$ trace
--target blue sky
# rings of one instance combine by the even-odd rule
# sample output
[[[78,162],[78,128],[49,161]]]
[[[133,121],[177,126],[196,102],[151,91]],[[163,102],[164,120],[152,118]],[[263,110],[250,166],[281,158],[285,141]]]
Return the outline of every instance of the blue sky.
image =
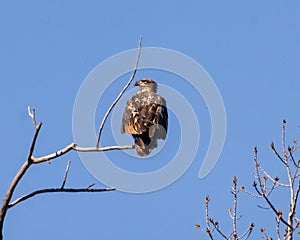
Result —
[[[151,77],[160,83],[178,88],[195,106],[201,132],[201,143],[195,161],[183,176],[167,188],[147,194],[132,194],[119,191],[95,194],[55,194],[38,196],[9,210],[6,220],[4,233],[7,239],[51,239],[55,238],[124,239],[198,239],[204,237],[194,226],[195,222],[204,225],[204,198],[208,193],[211,199],[212,215],[230,232],[230,220],[226,209],[232,205],[229,189],[232,177],[236,174],[240,184],[252,188],[253,146],[257,144],[260,157],[275,175],[280,175],[284,172],[274,163],[274,158],[269,149],[271,139],[280,145],[281,119],[287,118],[289,143],[299,136],[298,98],[300,87],[300,51],[299,2],[295,1],[188,1],[184,2],[164,1],[126,1],[122,2],[80,1],[30,1],[2,2],[0,9],[0,57],[2,86],[0,95],[1,113],[1,144],[2,148],[0,196],[4,196],[7,187],[27,156],[33,132],[32,124],[27,115],[27,108],[29,104],[37,109],[37,116],[44,124],[37,143],[35,155],[41,156],[62,148],[73,141],[72,124],[72,113],[76,94],[87,75],[101,62],[117,53],[137,47],[139,36],[143,35],[143,46],[168,48],[181,52],[194,59],[212,76],[223,98],[227,116],[227,134],[224,149],[216,166],[206,178],[200,180],[197,176],[209,142],[210,127],[208,111],[203,101],[189,85],[184,83],[178,86],[171,81],[175,77],[167,73],[148,70],[139,71],[136,78]],[[67,187],[84,187],[95,182],[97,187],[105,187],[86,170],[77,153],[73,152],[59,159],[32,167],[27,173],[16,190],[14,198],[40,188],[60,186],[67,161],[72,160]],[[239,223],[245,227],[252,221],[256,224],[255,236],[260,236],[259,228],[264,225],[274,237],[273,217],[271,212],[256,208],[256,200],[241,194],[239,207],[243,216]],[[159,155],[149,161],[126,157],[123,162],[124,153],[109,153],[115,164],[126,169],[146,172],[162,164]],[[100,116],[109,105],[113,94],[106,93],[96,113]],[[103,134],[104,143],[111,144],[111,132],[108,125]],[[173,140],[165,144],[171,148],[173,141],[177,147],[180,135],[171,132]],[[111,92],[117,92],[121,85],[112,83]],[[285,196],[277,195],[277,202],[285,201]],[[178,125],[175,119],[170,125],[177,129]],[[129,74],[120,79],[120,84],[125,82]]]

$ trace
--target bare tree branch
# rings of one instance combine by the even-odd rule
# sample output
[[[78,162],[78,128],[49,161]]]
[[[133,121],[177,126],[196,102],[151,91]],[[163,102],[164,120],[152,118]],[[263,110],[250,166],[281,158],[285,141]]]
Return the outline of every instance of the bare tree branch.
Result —
[[[233,220],[233,235],[234,239],[238,239],[237,232],[237,222],[236,224],[237,218],[237,192],[238,194],[237,189],[237,180],[236,176],[234,176],[233,181],[232,193],[234,197],[234,204],[232,220]]]
[[[286,150],[285,145],[286,139],[285,141],[286,129],[285,131],[286,125],[286,121],[284,118],[282,121],[282,151],[285,152],[285,148]]]
[[[219,229],[219,225],[218,222],[216,222],[211,218],[210,220],[214,227],[221,236],[225,239],[230,239]]]
[[[70,167],[71,161],[68,161],[68,162],[65,173],[63,181],[61,188],[62,190],[64,188],[67,178]]]
[[[289,184],[281,183],[280,184],[279,179],[278,177],[272,178],[268,173],[261,165],[260,163],[259,168],[266,176],[266,177],[276,184],[276,185],[286,187],[290,187],[290,186]]]
[[[142,45],[142,37],[140,37],[139,44],[138,54],[136,62],[135,67],[131,76],[129,80],[120,93],[111,105],[105,114],[100,126],[98,135],[96,144],[96,148],[99,148],[100,140],[103,128],[108,116],[121,97],[127,89],[131,83],[133,81],[137,71],[141,53]]]
[[[237,222],[240,218],[237,218],[237,204],[238,200],[237,196],[240,190],[237,189],[237,179],[235,176],[233,179],[233,186],[231,187],[232,191],[231,192],[234,196],[233,202],[234,202],[233,210],[230,208],[228,208],[228,212],[233,221],[233,225],[231,233],[230,233],[228,237],[224,232],[220,230],[219,223],[209,216],[209,202],[210,200],[208,196],[206,196],[205,201],[205,213],[206,225],[206,229],[201,228],[199,224],[196,224],[196,228],[200,228],[204,233],[208,234],[208,235],[210,239],[214,239],[213,233],[215,229],[217,232],[222,238],[227,239],[231,239],[232,235],[235,240],[242,239],[248,239],[253,231],[254,225],[255,224],[251,223],[248,229],[243,233],[241,237],[238,236],[237,229]],[[244,190],[243,186],[241,189]],[[213,228],[211,226],[212,224]]]
[[[34,149],[36,141],[42,125],[42,123],[39,123],[36,127],[35,133],[32,142],[29,153],[27,159],[14,178],[11,183],[4,198],[1,208],[0,213],[0,239],[3,239],[2,232],[4,220],[8,209],[8,206],[13,194],[16,187],[19,182],[32,163],[32,159],[31,159]]]
[[[254,198],[260,199],[263,197],[261,195],[257,195],[249,191],[243,186],[240,187],[241,191],[242,191],[250,196]]]
[[[31,119],[32,119],[34,127],[37,128],[37,123],[35,117],[35,110],[33,107],[32,111],[29,105],[28,107],[28,114]]]
[[[293,227],[289,225],[287,221],[282,218],[282,213],[281,211],[276,209],[275,207],[269,199],[264,192],[260,192],[257,187],[257,184],[253,184],[254,187],[258,194],[260,194],[266,201],[270,207],[276,215],[277,216],[279,217],[280,215],[280,221],[286,225],[286,226],[291,227]]]
[[[282,150],[283,154],[279,154],[275,147],[273,141],[271,144],[271,148],[280,162],[284,164],[286,171],[286,176],[289,182],[288,184],[279,183],[279,177],[272,177],[262,166],[258,160],[258,154],[257,147],[254,147],[254,158],[255,172],[252,174],[255,179],[253,185],[255,192],[253,193],[246,190],[244,186],[241,186],[237,191],[237,180],[235,176],[233,179],[233,186],[231,186],[231,192],[233,195],[233,208],[228,208],[228,212],[232,220],[232,233],[225,239],[248,239],[253,229],[254,225],[252,222],[249,227],[240,237],[237,232],[237,219],[237,210],[238,194],[240,190],[255,198],[263,198],[269,208],[262,207],[259,205],[257,206],[266,210],[271,209],[275,214],[276,218],[276,234],[278,240],[283,239],[292,240],[295,232],[300,226],[300,220],[296,217],[297,203],[299,198],[300,188],[300,159],[297,164],[294,153],[298,148],[296,139],[294,142],[294,146],[286,148],[285,135],[286,137],[286,121],[282,120]],[[289,209],[284,217],[283,211],[275,206],[274,202],[271,200],[270,196],[274,191],[279,189],[279,187],[288,187],[290,196]],[[208,227],[206,233],[212,233],[215,229],[220,233],[222,237],[227,236],[219,232],[219,223],[214,221],[207,213],[206,218],[214,228]],[[266,232],[264,228],[260,228],[264,238],[268,240],[272,239]],[[300,233],[298,233],[298,238],[300,237]]]
[[[275,148],[273,141],[271,144],[271,148],[279,159],[285,166],[286,164],[286,163],[282,157],[280,155]]]
[[[213,238],[210,226],[209,215],[209,200],[210,202],[209,196],[206,196],[205,203],[206,209],[205,207],[206,215],[206,231],[210,238],[210,239],[214,239]]]
[[[8,189],[3,201],[0,211],[0,240],[4,239],[2,233],[4,220],[8,209],[23,201],[24,201],[39,194],[57,192],[68,192],[72,193],[81,192],[97,192],[112,191],[116,188],[96,189],[91,189],[94,185],[93,183],[86,188],[81,188],[77,189],[73,188],[65,188],[66,183],[70,166],[70,160],[68,163],[65,172],[62,184],[60,188],[55,188],[41,189],[33,192],[27,195],[21,197],[10,203],[12,196],[17,185],[29,167],[33,164],[37,164],[57,158],[67,153],[72,150],[80,152],[100,152],[114,150],[118,150],[133,149],[136,147],[134,145],[124,146],[115,146],[99,147],[100,140],[102,131],[107,118],[113,108],[117,103],[128,87],[133,80],[137,71],[141,53],[142,43],[142,36],[139,41],[139,46],[137,59],[136,64],[131,77],[128,82],[115,100],[111,105],[107,111],[101,123],[97,140],[96,147],[79,147],[74,142],[65,147],[60,150],[50,154],[39,158],[33,156],[33,154],[36,143],[37,138],[42,125],[42,123],[37,124],[35,113],[35,109],[31,109],[28,105],[28,114],[32,121],[35,128],[35,133],[31,145],[27,159],[18,172],[12,181]]]
[[[17,199],[8,205],[8,208],[10,208],[22,202],[39,194],[49,193],[60,192],[72,193],[85,192],[100,192],[113,191],[117,189],[115,188],[96,189],[84,188],[75,188],[77,189],[71,188],[51,188],[47,189],[41,189],[33,192],[29,194],[23,196]]]
[[[116,146],[109,146],[100,148],[94,147],[80,147],[75,144],[76,143],[72,143],[67,146],[56,152],[42,157],[37,158],[32,156],[32,158],[31,158],[33,163],[36,164],[51,160],[59,157],[67,153],[72,150],[80,152],[99,152],[115,150],[120,150],[133,149],[135,148],[134,145]]]
[[[277,216],[276,218],[276,228],[277,238],[280,239],[281,239],[280,232],[280,220]]]
[[[293,205],[292,212],[295,216],[296,210],[296,208],[298,200],[300,189],[300,179],[298,182],[298,186],[295,196],[294,200],[295,202],[295,204]]]
[[[243,239],[247,240],[250,236],[253,230],[254,226],[254,225],[252,222],[249,227],[244,234],[243,233],[241,237],[239,237],[239,239]]]
[[[297,164],[294,158],[292,150],[289,146],[288,149],[288,150],[293,163],[297,170],[299,169],[299,163]]]

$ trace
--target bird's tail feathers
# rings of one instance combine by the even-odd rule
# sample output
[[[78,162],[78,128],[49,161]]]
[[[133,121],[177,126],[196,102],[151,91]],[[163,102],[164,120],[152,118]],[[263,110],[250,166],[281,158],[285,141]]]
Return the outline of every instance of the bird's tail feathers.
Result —
[[[135,138],[135,147],[137,154],[141,157],[145,157],[150,154],[153,149],[157,147],[157,140],[155,139],[150,139],[148,135],[146,133],[143,137],[143,133],[142,135],[136,135]]]

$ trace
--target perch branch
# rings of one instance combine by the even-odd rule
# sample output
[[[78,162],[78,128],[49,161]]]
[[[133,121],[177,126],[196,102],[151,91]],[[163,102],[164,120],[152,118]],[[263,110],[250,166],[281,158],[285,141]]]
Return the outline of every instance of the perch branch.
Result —
[[[114,101],[109,108],[105,114],[100,126],[98,135],[96,144],[96,148],[99,148],[99,145],[102,132],[104,125],[110,113],[121,97],[127,89],[133,80],[135,76],[137,71],[141,53],[142,45],[142,38],[141,36],[139,42],[139,46],[138,53],[136,63],[132,74],[129,80],[125,86]]]
[[[94,147],[80,147],[75,144],[76,143],[72,143],[67,146],[56,152],[42,157],[36,158],[38,157],[31,157],[33,163],[36,164],[51,160],[59,157],[67,153],[72,150],[80,152],[100,152],[114,150],[119,150],[134,149],[134,145],[116,146],[109,146],[100,148]]]

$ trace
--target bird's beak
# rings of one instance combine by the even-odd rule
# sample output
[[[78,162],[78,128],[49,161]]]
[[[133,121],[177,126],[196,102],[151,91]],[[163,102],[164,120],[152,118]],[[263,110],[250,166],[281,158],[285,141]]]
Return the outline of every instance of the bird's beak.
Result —
[[[135,86],[140,86],[140,81],[136,81],[134,85]]]

